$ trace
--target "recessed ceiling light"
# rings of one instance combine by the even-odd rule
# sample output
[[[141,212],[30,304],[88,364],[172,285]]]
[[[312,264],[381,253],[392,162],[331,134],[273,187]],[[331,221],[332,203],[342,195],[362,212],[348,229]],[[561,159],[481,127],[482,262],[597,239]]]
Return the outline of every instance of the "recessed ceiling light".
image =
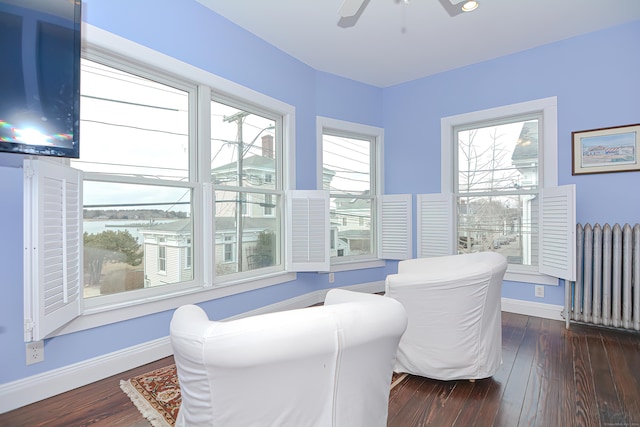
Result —
[[[479,6],[479,2],[475,0],[471,0],[467,1],[463,4],[462,9],[465,12],[469,12],[474,10]]]

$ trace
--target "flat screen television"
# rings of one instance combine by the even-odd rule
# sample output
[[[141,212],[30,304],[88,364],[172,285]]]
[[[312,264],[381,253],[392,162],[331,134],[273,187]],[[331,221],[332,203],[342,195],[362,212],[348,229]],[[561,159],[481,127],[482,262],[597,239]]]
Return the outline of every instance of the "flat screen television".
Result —
[[[79,158],[79,128],[81,29],[81,0],[0,0],[0,50],[2,59],[0,66],[0,151],[36,155]]]

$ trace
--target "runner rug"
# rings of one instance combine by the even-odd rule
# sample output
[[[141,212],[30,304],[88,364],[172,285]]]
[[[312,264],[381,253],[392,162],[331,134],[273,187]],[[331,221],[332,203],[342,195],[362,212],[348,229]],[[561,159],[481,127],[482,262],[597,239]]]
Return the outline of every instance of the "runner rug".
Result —
[[[144,417],[155,427],[169,427],[174,426],[181,401],[178,379],[175,365],[171,365],[134,377],[129,380],[120,382],[120,387],[129,397]],[[393,373],[391,390],[408,375]]]

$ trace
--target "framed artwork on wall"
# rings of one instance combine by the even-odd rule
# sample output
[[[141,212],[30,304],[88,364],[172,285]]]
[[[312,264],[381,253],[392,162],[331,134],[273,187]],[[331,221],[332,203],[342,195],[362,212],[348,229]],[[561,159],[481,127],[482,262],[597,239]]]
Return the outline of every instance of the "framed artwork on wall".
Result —
[[[572,132],[572,175],[634,171],[640,171],[639,153],[640,145],[640,124],[629,125]]]

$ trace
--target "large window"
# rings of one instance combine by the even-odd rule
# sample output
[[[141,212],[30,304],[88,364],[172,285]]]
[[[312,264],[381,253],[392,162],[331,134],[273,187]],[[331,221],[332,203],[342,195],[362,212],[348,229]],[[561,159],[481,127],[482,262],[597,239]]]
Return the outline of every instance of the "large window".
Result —
[[[243,274],[250,276],[256,274],[255,270],[268,268],[282,270],[281,244],[283,189],[282,183],[281,140],[282,119],[277,115],[222,98],[211,100],[211,179],[215,192],[215,236],[235,236],[235,246],[223,242],[220,238],[216,238],[221,244],[216,244],[216,276]]]
[[[71,166],[84,171],[83,195],[84,263],[84,298],[91,298],[146,288],[179,283],[192,278],[192,265],[185,260],[192,233],[194,175],[190,170],[190,105],[195,97],[196,87],[126,65],[83,58],[81,64],[81,122],[82,146],[80,158],[71,162]]]
[[[294,121],[292,107],[166,57],[156,57],[153,51],[131,44],[131,56],[136,50],[145,51],[136,57],[150,59],[149,65],[111,53],[104,48],[86,48],[81,66],[81,123],[82,145],[80,159],[70,161],[72,167],[83,171],[83,292],[85,317],[62,331],[67,332],[172,308],[171,295],[191,295],[189,302],[197,302],[295,279],[295,274],[285,271],[283,237],[287,223],[283,215],[284,192],[294,186],[290,149],[285,150]],[[118,309],[145,302],[135,312],[114,314]]]
[[[330,224],[331,230],[330,239],[331,261],[333,265],[348,263],[377,258],[377,226],[377,205],[380,193],[380,179],[379,152],[382,142],[382,129],[324,118],[318,118],[318,127],[321,134],[321,184],[323,189],[329,191],[330,199]]]
[[[539,163],[539,128],[541,124],[540,114],[506,119],[491,123],[477,123],[470,126],[459,125],[454,128],[454,138],[457,142],[457,170],[455,183],[457,207],[457,232],[458,252],[467,253],[478,251],[495,251],[504,254],[511,264],[537,265],[538,206],[540,174]]]
[[[555,97],[481,111],[442,119],[442,193],[453,193],[455,210],[451,235],[457,254],[481,251],[495,251],[505,255],[509,263],[507,279],[557,284],[557,279],[545,278],[538,274],[539,252],[541,193],[544,188],[557,186],[557,134]]]

